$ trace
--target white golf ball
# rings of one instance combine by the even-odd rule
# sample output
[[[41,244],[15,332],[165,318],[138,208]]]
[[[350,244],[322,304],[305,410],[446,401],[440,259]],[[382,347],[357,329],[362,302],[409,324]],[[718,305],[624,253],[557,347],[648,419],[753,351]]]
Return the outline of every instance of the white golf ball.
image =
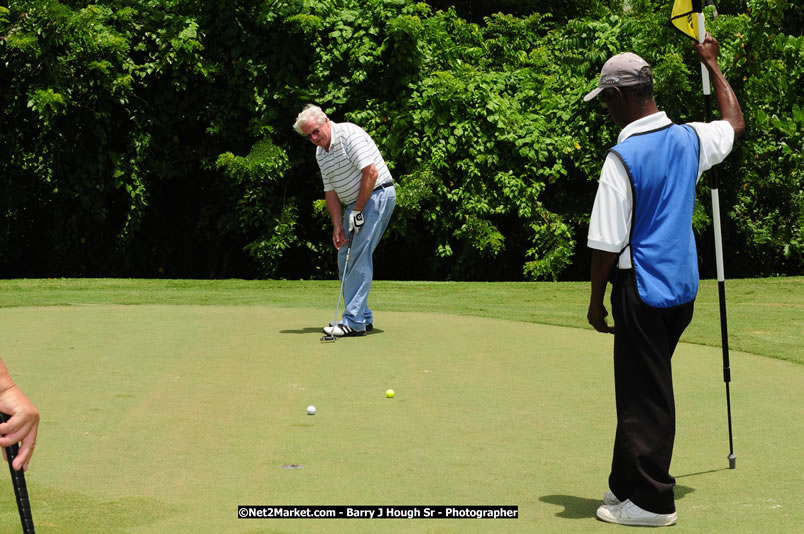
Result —
[[[313,415],[316,413],[316,409],[315,406],[311,405],[307,407],[307,412],[309,415]]]

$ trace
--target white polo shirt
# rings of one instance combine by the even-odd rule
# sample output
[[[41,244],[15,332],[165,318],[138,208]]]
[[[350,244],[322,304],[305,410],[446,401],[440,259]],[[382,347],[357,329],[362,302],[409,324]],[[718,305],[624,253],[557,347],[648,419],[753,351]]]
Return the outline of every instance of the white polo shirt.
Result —
[[[633,203],[631,185],[626,169],[620,159],[608,152],[602,168],[598,189],[590,220],[587,245],[593,249],[616,253],[623,252],[619,257],[618,266],[621,270],[632,268],[630,250],[627,246],[630,238]],[[697,180],[701,178],[702,173],[725,159],[732,149],[734,140],[734,130],[728,122],[722,120],[709,123],[694,122],[687,124],[695,130],[700,141],[699,164]],[[618,144],[634,134],[651,131],[670,125],[671,121],[664,112],[658,112],[628,124],[618,136]]]
[[[328,151],[319,146],[316,150],[316,157],[321,173],[325,192],[334,190],[342,203],[348,205],[356,201],[359,193],[362,176],[362,170],[372,164],[377,168],[378,174],[374,187],[392,181],[392,176],[378,148],[370,136],[360,127],[351,123],[336,123],[330,120],[331,132],[330,147]]]

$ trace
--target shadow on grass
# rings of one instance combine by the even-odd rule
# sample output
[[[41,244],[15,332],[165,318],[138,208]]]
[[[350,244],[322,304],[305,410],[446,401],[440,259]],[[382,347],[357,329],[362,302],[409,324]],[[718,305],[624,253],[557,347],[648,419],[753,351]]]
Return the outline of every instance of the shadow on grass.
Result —
[[[301,329],[285,330],[280,331],[281,334],[303,334],[318,333],[322,333],[322,327],[306,327]]]
[[[540,497],[539,500],[546,503],[563,507],[563,509],[555,514],[558,517],[568,519],[585,519],[594,518],[596,510],[601,504],[601,499],[590,499],[567,495],[547,495]],[[675,485],[675,496],[676,500],[683,498],[686,495],[695,491],[693,487]]]
[[[598,499],[589,499],[566,495],[549,495],[540,497],[540,501],[563,507],[564,509],[554,514],[558,517],[569,519],[587,519],[595,517],[595,511],[602,502]]]
[[[299,329],[290,329],[282,330],[278,333],[285,334],[301,334],[322,333],[322,327],[307,327]],[[383,330],[375,327],[374,329],[366,333],[366,335],[370,335],[379,334],[384,332]]]
[[[676,475],[675,477],[676,479],[681,478],[697,476],[725,471],[729,471],[729,468],[725,468],[715,469],[711,470],[685,474],[681,475]],[[677,490],[680,486],[676,486]]]

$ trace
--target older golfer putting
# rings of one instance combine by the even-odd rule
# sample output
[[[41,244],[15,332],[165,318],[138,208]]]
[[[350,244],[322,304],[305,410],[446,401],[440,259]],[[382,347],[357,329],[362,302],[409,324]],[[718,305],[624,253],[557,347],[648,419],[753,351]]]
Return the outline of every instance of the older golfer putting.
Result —
[[[308,105],[299,114],[294,125],[295,130],[317,146],[316,157],[322,176],[326,203],[333,225],[333,244],[338,250],[339,275],[343,288],[344,310],[340,323],[324,327],[323,331],[329,337],[362,336],[373,327],[373,314],[368,305],[368,298],[373,278],[373,254],[387,227],[396,202],[394,182],[381,154],[371,137],[360,127],[349,122],[339,123],[332,122],[318,106]],[[348,271],[344,272],[347,239],[345,227],[353,234]]]

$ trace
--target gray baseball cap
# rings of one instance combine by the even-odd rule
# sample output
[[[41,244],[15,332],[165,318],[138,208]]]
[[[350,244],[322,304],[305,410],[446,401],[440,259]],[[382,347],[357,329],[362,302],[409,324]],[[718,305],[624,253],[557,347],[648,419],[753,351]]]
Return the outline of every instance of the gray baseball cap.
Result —
[[[637,55],[629,52],[625,52],[616,55],[610,58],[602,67],[598,86],[584,97],[584,101],[587,102],[594,98],[603,90],[610,87],[622,87],[635,85],[653,81],[652,69],[647,62]]]

